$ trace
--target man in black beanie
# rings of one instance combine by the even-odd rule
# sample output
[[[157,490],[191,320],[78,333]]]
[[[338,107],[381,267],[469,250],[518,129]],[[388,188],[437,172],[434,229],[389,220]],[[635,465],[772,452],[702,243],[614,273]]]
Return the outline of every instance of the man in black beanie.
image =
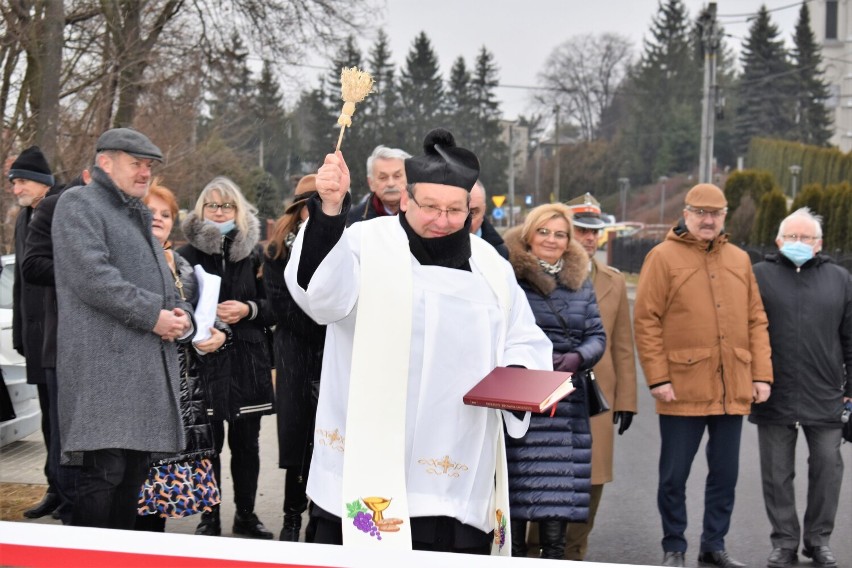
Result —
[[[25,282],[20,271],[25,254],[25,245],[30,221],[35,209],[56,183],[45,157],[37,145],[23,150],[12,165],[7,176],[13,186],[13,192],[21,209],[16,220],[14,237],[16,258],[13,292],[13,345],[16,351],[26,359],[27,383],[36,385],[42,414],[41,427],[48,455],[43,469],[48,482],[47,491],[41,502],[23,512],[25,518],[39,518],[52,513],[61,503],[50,458],[50,406],[47,382],[42,364],[41,352],[44,336],[43,324],[44,310],[44,287]]]
[[[504,420],[509,436],[524,436],[530,416],[463,405],[464,395],[497,365],[552,370],[550,342],[537,325],[509,264],[488,243],[470,234],[470,192],[479,175],[479,161],[472,152],[457,146],[451,132],[436,128],[425,137],[423,155],[405,159],[407,193],[402,196],[399,215],[380,217],[344,228],[350,205],[348,169],[341,153],[327,155],[316,177],[318,194],[308,201],[309,219],[295,240],[285,274],[286,284],[299,306],[318,323],[328,324],[313,452],[307,491],[315,505],[316,543],[485,554],[509,554],[508,494],[502,436]]]

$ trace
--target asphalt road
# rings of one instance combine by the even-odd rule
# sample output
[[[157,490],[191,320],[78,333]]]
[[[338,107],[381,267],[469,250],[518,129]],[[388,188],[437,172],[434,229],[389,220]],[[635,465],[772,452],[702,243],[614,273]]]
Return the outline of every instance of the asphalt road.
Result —
[[[659,452],[659,422],[654,410],[654,402],[647,389],[640,368],[639,411],[630,429],[622,436],[616,435],[614,466],[615,480],[605,487],[595,527],[590,537],[587,561],[635,564],[659,565],[662,557],[661,540],[661,524],[656,505],[656,489]],[[753,567],[766,566],[766,559],[771,549],[769,538],[770,526],[766,516],[761,488],[756,427],[744,420],[739,479],[731,529],[726,540],[726,548],[733,557]],[[835,530],[830,543],[840,567],[852,568],[852,448],[852,444],[845,443],[841,449],[846,466]],[[687,487],[687,508],[689,516],[687,566],[696,566],[703,511],[703,492],[707,469],[703,445],[696,457]],[[800,521],[804,513],[807,481],[807,447],[802,433],[797,446],[796,490]],[[799,564],[803,566],[813,565],[811,561],[800,556]]]

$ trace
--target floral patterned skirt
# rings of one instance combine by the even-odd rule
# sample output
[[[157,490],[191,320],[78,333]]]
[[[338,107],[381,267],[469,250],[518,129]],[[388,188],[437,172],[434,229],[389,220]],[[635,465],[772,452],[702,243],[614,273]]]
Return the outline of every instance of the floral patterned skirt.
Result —
[[[147,479],[141,489],[137,514],[142,515],[156,515],[167,518],[180,518],[211,510],[222,501],[210,458],[150,467]]]

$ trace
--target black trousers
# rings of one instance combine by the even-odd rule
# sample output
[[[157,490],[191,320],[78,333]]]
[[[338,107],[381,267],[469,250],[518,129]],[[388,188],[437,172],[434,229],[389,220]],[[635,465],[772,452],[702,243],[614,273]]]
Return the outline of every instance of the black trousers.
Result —
[[[260,465],[259,435],[261,423],[261,414],[252,414],[228,421],[227,441],[231,454],[230,470],[233,479],[234,501],[238,512],[243,515],[254,512]],[[225,432],[224,421],[212,421],[216,446],[216,455],[212,460],[215,474],[220,490],[223,495],[224,485],[222,479],[220,453],[224,446]]]
[[[57,492],[54,476],[54,471],[51,466],[51,450],[52,446],[51,441],[52,430],[51,425],[51,412],[52,408],[50,396],[47,383],[35,383],[37,391],[41,415],[41,429],[45,445],[46,453],[45,463],[43,472],[48,483],[48,492],[53,494]]]
[[[72,524],[78,526],[133,530],[136,520],[136,515],[141,487],[147,476],[150,465],[150,456],[148,452],[120,449],[103,449],[84,452],[77,485],[77,497],[73,507]]]
[[[61,447],[61,438],[58,413],[58,394],[57,377],[55,368],[44,368],[47,390],[49,398],[50,426],[50,444],[48,450],[49,469],[52,474],[47,478],[53,480],[53,486],[62,499],[62,504],[58,511],[63,524],[70,524],[72,519],[73,504],[76,499],[77,484],[80,468],[75,466],[66,466],[60,465]]]

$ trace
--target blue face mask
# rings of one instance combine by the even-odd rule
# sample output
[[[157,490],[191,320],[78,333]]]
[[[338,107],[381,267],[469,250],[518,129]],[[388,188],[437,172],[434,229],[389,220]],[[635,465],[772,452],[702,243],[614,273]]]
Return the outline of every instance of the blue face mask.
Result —
[[[223,222],[218,222],[210,220],[204,221],[217,227],[221,235],[225,235],[235,228],[235,220],[231,220]]]
[[[780,253],[786,257],[797,266],[800,267],[809,260],[814,257],[814,250],[812,246],[803,243],[799,241],[793,242],[785,242],[780,249]]]

